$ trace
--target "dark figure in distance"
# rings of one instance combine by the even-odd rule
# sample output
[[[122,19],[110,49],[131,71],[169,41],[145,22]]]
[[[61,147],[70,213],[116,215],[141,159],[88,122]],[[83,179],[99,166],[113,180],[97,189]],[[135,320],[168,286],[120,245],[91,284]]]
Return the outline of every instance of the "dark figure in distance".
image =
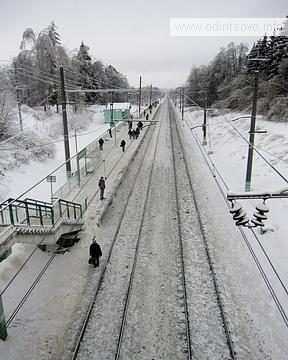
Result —
[[[129,129],[128,133],[130,140],[133,136],[133,130]]]
[[[103,147],[104,141],[101,137],[99,140],[99,149],[102,150],[103,150]]]
[[[137,139],[140,133],[139,127],[137,127],[135,131],[135,138]]]
[[[137,126],[138,126],[141,131],[143,127],[143,125],[142,121],[138,121]]]
[[[108,131],[110,136],[112,139],[112,131],[110,127]]]
[[[103,256],[102,255],[102,253],[100,245],[96,242],[95,237],[94,237],[90,246],[89,252],[90,254],[90,261],[94,266],[94,268],[99,266],[99,257]]]
[[[98,184],[100,191],[100,200],[106,199],[104,197],[105,184],[105,181],[103,177],[102,175],[98,183]]]
[[[125,151],[125,147],[126,143],[125,140],[122,140],[120,144],[120,148],[121,146],[122,148],[123,153]]]
[[[132,121],[129,121],[128,124],[129,130],[133,129],[132,128]]]
[[[149,118],[149,114],[146,115],[146,119],[148,122]]]

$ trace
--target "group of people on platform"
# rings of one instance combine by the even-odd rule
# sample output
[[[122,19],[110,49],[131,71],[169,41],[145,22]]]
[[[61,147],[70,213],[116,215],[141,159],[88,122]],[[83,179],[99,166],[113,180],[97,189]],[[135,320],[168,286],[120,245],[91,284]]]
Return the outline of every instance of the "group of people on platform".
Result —
[[[97,242],[94,235],[91,244],[89,248],[89,253],[90,257],[89,258],[88,263],[94,265],[94,268],[99,266],[99,259],[102,255],[102,251],[100,246]],[[139,120],[136,129],[132,129],[133,125],[132,121],[129,121],[128,124],[129,129],[128,131],[128,135],[130,139],[137,139],[140,133],[143,128],[143,124],[141,120]],[[105,200],[104,194],[106,185],[105,180],[108,178],[101,176],[99,180],[98,185],[100,192],[100,200]],[[104,139],[100,137],[99,141],[99,150],[103,151],[104,147]],[[125,151],[126,141],[123,139],[120,144],[123,152]],[[152,106],[157,106],[159,103],[154,103],[149,106],[149,111],[151,115],[152,112]],[[144,116],[147,121],[149,118],[149,114],[144,111]],[[110,127],[108,131],[111,138],[112,138],[112,132]]]

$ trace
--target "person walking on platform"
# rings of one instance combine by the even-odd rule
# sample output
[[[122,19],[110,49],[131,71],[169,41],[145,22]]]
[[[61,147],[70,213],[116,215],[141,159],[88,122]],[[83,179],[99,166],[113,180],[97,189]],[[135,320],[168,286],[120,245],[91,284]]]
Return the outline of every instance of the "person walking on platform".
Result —
[[[133,130],[129,129],[128,133],[129,137],[130,140],[133,136]]]
[[[101,247],[100,246],[96,241],[95,236],[94,236],[91,244],[89,250],[90,257],[89,262],[90,263],[94,265],[94,268],[99,266],[99,257],[103,256],[102,255]]]
[[[99,140],[99,149],[102,150],[103,150],[103,147],[104,141],[101,137]]]
[[[146,119],[148,122],[149,118],[149,114],[146,114]]]
[[[125,147],[126,143],[125,140],[122,140],[120,144],[120,148],[121,146],[122,148],[123,153],[125,151]]]
[[[140,133],[139,127],[138,126],[135,130],[135,138],[137,139]]]
[[[103,176],[102,175],[98,183],[98,184],[100,191],[100,200],[106,199],[104,197],[105,185],[105,181]]]
[[[112,137],[112,131],[110,127],[108,131],[109,133],[111,139]]]

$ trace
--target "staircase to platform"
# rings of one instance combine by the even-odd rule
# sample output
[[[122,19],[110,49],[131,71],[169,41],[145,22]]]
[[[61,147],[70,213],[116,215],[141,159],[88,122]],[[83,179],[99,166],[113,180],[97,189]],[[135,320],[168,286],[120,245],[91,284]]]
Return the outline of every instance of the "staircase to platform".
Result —
[[[83,223],[83,209],[81,204],[61,199],[57,199],[53,204],[48,202],[41,201],[29,198],[22,200],[9,198],[9,199],[0,204],[0,261],[4,259],[11,251],[12,246],[16,243],[32,243],[43,247],[50,245],[60,243],[62,247],[66,244],[73,245],[73,239],[78,239],[77,234],[82,229]]]

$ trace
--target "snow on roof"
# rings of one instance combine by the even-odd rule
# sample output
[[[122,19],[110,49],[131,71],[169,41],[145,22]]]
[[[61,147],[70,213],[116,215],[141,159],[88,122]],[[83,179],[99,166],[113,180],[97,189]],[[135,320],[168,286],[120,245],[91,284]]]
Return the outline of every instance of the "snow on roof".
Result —
[[[116,110],[125,110],[130,108],[130,103],[126,102],[122,102],[124,103],[113,103],[113,109]],[[107,104],[107,109],[110,109],[110,103]]]

